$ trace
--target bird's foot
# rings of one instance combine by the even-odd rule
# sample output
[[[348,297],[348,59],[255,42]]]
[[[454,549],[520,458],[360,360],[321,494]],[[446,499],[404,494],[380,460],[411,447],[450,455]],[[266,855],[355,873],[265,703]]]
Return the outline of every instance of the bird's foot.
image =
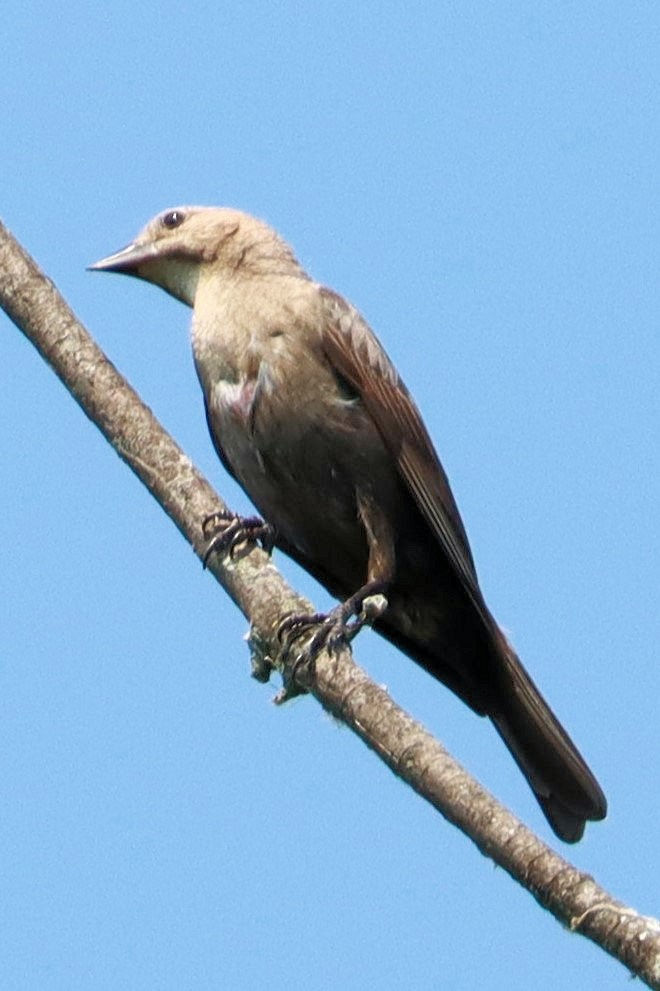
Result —
[[[278,626],[276,636],[281,645],[284,657],[290,656],[295,642],[311,633],[309,640],[304,644],[295,658],[284,673],[284,686],[273,701],[279,705],[306,691],[306,686],[313,677],[315,658],[325,648],[331,651],[351,641],[365,624],[371,624],[384,613],[387,607],[386,584],[382,582],[370,582],[349,598],[328,613],[294,614],[286,617]]]
[[[374,623],[387,609],[386,583],[374,581],[366,584],[353,595],[326,614],[322,613],[306,614],[295,614],[287,617],[280,623],[276,635],[285,653],[290,653],[294,643],[306,634],[313,630],[312,636],[305,645],[295,664],[296,669],[300,663],[311,663],[323,648],[333,651],[340,645],[350,643],[364,625]]]
[[[269,555],[274,547],[275,531],[273,527],[258,517],[242,517],[228,510],[212,514],[204,519],[201,530],[208,543],[201,562],[206,569],[210,555],[216,552],[227,553],[231,561],[243,550],[251,544],[259,543]]]

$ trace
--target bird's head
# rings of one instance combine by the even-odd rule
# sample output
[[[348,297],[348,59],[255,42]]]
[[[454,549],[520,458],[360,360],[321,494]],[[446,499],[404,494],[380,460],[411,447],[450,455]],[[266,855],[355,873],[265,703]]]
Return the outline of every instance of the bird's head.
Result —
[[[200,274],[205,270],[227,275],[233,272],[267,272],[285,264],[298,267],[290,250],[265,223],[237,210],[221,208],[183,206],[165,210],[150,221],[129,245],[89,266],[89,270],[117,272],[135,276],[156,284],[187,305],[193,306]]]

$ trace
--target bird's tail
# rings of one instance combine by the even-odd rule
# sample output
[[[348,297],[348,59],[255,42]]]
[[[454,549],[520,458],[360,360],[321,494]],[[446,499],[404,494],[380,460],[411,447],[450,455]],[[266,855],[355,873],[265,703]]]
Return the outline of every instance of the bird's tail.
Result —
[[[570,738],[544,700],[515,653],[502,635],[500,643],[502,662],[498,709],[489,714],[497,730],[527,779],[545,815],[556,834],[567,843],[577,842],[583,835],[586,821],[603,819],[607,811],[606,799],[597,781]]]

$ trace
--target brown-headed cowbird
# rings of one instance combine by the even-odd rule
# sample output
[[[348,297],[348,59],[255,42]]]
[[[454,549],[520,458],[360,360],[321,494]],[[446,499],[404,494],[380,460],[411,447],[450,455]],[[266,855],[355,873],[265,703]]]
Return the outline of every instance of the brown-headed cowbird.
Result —
[[[569,843],[582,837],[586,820],[603,819],[607,802],[592,773],[538,691],[488,609],[481,592],[466,534],[446,477],[416,405],[375,335],[357,311],[341,297],[310,279],[284,241],[266,224],[234,209],[183,207],[160,213],[127,247],[90,268],[126,273],[154,283],[194,309],[191,340],[212,438],[221,460],[275,531],[275,544],[303,566],[346,606],[330,614],[326,627],[333,634],[355,613],[357,627],[367,616],[377,630],[458,695],[478,714],[489,716],[528,781],[555,833]]]

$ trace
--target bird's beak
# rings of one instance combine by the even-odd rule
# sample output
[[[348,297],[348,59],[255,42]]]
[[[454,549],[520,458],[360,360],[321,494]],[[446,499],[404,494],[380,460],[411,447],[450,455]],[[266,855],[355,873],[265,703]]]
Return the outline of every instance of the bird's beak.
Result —
[[[156,253],[154,244],[141,244],[134,242],[127,246],[87,267],[87,271],[102,271],[117,272],[135,275],[139,274],[139,268],[145,263],[154,259]]]

